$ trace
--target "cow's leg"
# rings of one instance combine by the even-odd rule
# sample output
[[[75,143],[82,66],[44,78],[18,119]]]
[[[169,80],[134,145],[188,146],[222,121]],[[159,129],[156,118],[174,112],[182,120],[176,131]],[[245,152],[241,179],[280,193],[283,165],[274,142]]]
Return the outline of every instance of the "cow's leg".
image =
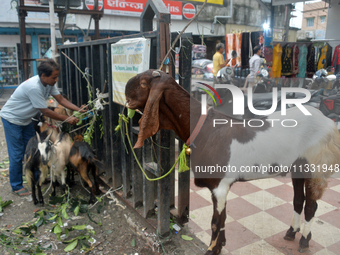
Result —
[[[293,202],[294,208],[294,213],[291,225],[284,238],[285,240],[292,241],[295,239],[295,234],[300,231],[301,215],[305,198],[304,191],[304,183],[305,179],[301,178],[293,178],[292,180],[294,191],[294,198]]]
[[[213,211],[213,215],[211,223],[212,235],[211,243],[206,253],[208,255],[218,254],[221,252],[222,248],[226,243],[225,232],[226,208],[226,200],[227,194],[230,188],[230,184],[225,181],[223,179],[217,189],[212,190]]]
[[[309,242],[311,239],[311,228],[314,216],[317,209],[317,203],[315,199],[313,197],[313,185],[311,185],[311,179],[306,179],[305,182],[306,197],[306,201],[304,210],[305,216],[305,222],[302,234],[302,236],[299,243],[299,252],[304,252],[308,250],[309,246]]]

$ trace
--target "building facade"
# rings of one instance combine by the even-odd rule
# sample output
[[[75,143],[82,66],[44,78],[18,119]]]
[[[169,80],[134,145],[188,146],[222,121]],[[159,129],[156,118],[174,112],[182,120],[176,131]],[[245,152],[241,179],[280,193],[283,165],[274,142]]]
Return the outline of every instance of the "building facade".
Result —
[[[235,1],[231,7],[229,1],[221,0],[222,5],[207,5],[198,18],[185,31],[193,34],[193,44],[205,44],[210,57],[215,51],[215,46],[218,41],[223,42],[226,34],[256,31],[263,31],[263,24],[270,22],[270,9],[268,4],[261,4],[256,0],[243,0]],[[0,12],[0,47],[1,55],[0,68],[1,72],[0,81],[3,85],[19,85],[22,81],[21,66],[23,62],[20,58],[20,41],[17,8],[17,0],[0,0],[1,7]],[[105,38],[140,32],[140,17],[147,0],[99,0],[99,7],[104,9],[103,16],[99,21],[100,37]],[[39,13],[29,12],[25,20],[28,49],[27,55],[29,59],[42,59],[50,46],[50,31],[48,6],[46,6],[46,13]],[[163,0],[171,15],[171,32],[181,31],[202,5],[203,2]],[[90,22],[90,15],[76,15],[68,14],[64,32],[65,38],[73,42],[81,42],[94,35],[94,21]],[[281,41],[284,24],[284,6],[275,6],[274,40]],[[30,68],[29,76],[37,75],[37,61],[29,62]],[[80,9],[93,8],[93,1],[87,0],[82,0]],[[41,6],[40,0],[24,0],[26,5]],[[296,33],[294,30],[290,35],[289,41],[293,41]],[[55,13],[56,28],[58,28],[58,17]],[[216,16],[219,16],[218,22],[214,22]]]
[[[321,1],[322,2],[311,3],[307,2],[304,4],[302,14],[303,12],[303,18],[302,22],[301,33],[302,37],[306,38],[315,39],[325,39],[327,25],[328,7],[328,3]]]

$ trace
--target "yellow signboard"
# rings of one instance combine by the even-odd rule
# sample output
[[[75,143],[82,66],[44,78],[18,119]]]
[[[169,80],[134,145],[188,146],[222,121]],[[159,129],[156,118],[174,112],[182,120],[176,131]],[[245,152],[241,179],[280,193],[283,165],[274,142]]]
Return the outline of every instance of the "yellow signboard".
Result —
[[[212,4],[223,5],[223,0],[208,0],[207,3]],[[200,2],[204,3],[206,1],[204,0],[192,0],[189,2]],[[187,1],[183,1],[181,2],[185,2]]]

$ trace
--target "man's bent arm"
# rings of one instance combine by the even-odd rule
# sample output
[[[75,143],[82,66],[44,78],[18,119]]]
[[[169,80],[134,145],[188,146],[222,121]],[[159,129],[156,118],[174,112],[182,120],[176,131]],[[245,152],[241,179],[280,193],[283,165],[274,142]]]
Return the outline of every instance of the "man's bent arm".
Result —
[[[58,101],[58,103],[67,108],[74,111],[79,111],[80,109],[79,107],[70,102],[61,95],[60,94],[53,97]]]
[[[56,120],[63,121],[67,119],[68,117],[69,116],[59,114],[53,111],[48,108],[41,108],[43,109],[39,109],[42,113],[44,116],[49,117]]]

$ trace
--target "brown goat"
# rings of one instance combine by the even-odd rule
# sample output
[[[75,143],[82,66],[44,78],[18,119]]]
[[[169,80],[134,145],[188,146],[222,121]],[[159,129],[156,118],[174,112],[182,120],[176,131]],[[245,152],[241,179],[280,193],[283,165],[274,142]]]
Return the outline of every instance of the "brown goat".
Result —
[[[70,154],[69,161],[74,170],[75,168],[82,178],[88,185],[91,189],[91,194],[90,198],[89,203],[94,203],[96,200],[94,196],[100,194],[98,179],[98,168],[102,168],[102,164],[97,158],[90,146],[86,143],[81,141],[75,141],[71,148]],[[88,175],[89,172],[91,172],[94,182],[91,181]]]
[[[138,109],[144,113],[139,122],[140,129],[137,141],[134,148],[141,148],[145,139],[153,135],[161,129],[174,130],[180,139],[192,145],[191,168],[195,176],[195,184],[200,187],[207,187],[211,191],[214,211],[211,223],[212,235],[211,244],[206,254],[219,254],[225,242],[226,198],[232,184],[237,181],[245,181],[276,176],[284,174],[283,172],[259,172],[245,173],[241,171],[242,166],[257,167],[264,165],[273,167],[279,165],[289,168],[287,172],[291,172],[294,189],[294,213],[292,223],[284,238],[288,240],[294,240],[296,232],[300,231],[300,221],[304,202],[305,223],[299,245],[300,253],[308,250],[311,233],[311,224],[317,208],[316,200],[320,199],[327,185],[327,179],[333,172],[328,170],[324,172],[309,172],[307,166],[333,166],[338,165],[340,154],[340,135],[333,122],[316,109],[306,107],[312,116],[304,115],[297,107],[287,110],[287,115],[282,116],[280,112],[276,112],[261,120],[264,124],[258,127],[237,125],[215,125],[217,120],[224,120],[224,123],[231,123],[237,120],[213,109],[208,110],[205,120],[201,121],[201,103],[192,97],[170,76],[160,71],[149,70],[130,79],[126,86],[125,93],[129,109]],[[222,171],[212,176],[211,172],[197,171],[205,167],[216,166],[233,166],[238,170],[234,173]],[[283,117],[299,120],[299,124],[293,128],[286,128],[281,125],[273,125],[269,119],[283,120]],[[193,135],[193,131],[198,122],[203,122],[199,132]]]

